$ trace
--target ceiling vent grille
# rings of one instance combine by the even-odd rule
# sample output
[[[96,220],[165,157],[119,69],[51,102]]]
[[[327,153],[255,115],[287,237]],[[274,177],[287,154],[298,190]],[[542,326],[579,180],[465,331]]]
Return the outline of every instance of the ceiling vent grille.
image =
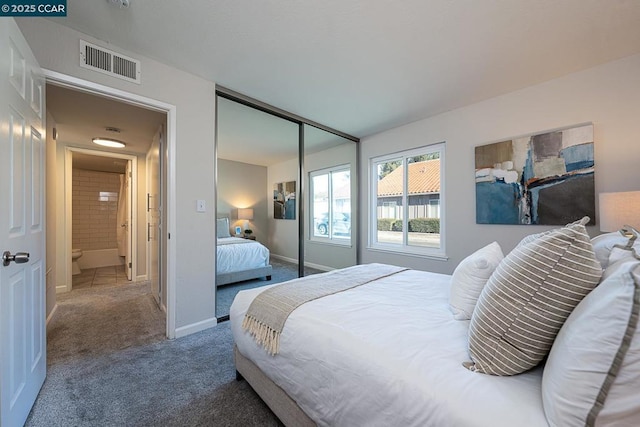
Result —
[[[141,65],[139,61],[109,50],[89,43],[80,39],[80,66],[89,69],[113,76],[124,80],[140,84],[141,70]]]

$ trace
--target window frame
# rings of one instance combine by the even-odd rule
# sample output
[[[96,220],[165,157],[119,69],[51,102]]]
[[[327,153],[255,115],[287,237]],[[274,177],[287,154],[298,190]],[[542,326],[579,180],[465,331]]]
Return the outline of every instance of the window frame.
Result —
[[[368,240],[367,249],[393,253],[397,253],[441,260],[447,260],[445,242],[446,230],[445,217],[446,213],[445,204],[446,197],[445,168],[446,142],[440,142],[419,147],[369,158],[369,185]],[[407,163],[407,158],[438,152],[440,156],[440,183],[439,204],[440,226],[440,244],[439,248],[422,247],[408,244],[408,196],[407,192],[408,168],[404,167],[403,176],[403,190],[401,199],[403,211],[403,235],[401,244],[378,242],[377,218],[378,188],[378,164],[401,159],[405,166]]]
[[[349,205],[351,208],[353,195],[352,192],[352,169],[349,163],[316,170],[308,172],[309,186],[309,198],[308,207],[309,217],[308,240],[310,241],[333,245],[352,247],[353,231],[351,228],[353,221],[352,213],[350,208],[350,232],[348,237],[334,237],[332,232],[333,192],[333,186],[332,173],[349,172],[349,188],[350,192]],[[328,222],[329,228],[326,236],[316,235],[315,230],[314,190],[314,177],[323,175],[328,175],[328,205],[327,212],[329,216]]]

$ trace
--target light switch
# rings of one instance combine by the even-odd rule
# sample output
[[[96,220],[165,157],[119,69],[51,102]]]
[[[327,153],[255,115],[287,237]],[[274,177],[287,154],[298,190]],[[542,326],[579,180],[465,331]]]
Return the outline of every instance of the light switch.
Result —
[[[206,207],[205,200],[199,200],[201,199],[197,200],[197,212],[206,212]]]

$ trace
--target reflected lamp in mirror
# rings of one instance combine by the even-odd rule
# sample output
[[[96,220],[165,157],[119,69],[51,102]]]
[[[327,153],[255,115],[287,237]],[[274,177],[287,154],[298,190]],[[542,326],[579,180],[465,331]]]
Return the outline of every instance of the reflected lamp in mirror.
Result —
[[[250,234],[251,232],[249,226],[249,220],[252,220],[254,217],[254,213],[253,209],[249,208],[242,208],[238,209],[238,219],[240,220],[244,220],[243,225],[243,229],[245,230],[245,234]],[[247,233],[247,230],[249,230],[249,233]]]
[[[599,206],[600,230],[604,232],[612,232],[622,229],[626,224],[637,229],[640,228],[640,191],[631,191],[627,192],[599,193]]]

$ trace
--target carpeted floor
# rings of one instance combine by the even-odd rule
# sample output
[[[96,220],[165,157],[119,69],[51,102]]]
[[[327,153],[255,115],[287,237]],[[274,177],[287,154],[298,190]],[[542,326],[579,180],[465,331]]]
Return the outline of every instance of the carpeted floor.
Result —
[[[27,427],[52,426],[277,426],[282,425],[245,381],[236,381],[232,349],[233,344],[229,321],[205,331],[175,340],[164,340],[165,318],[148,292],[148,283],[76,290],[58,297],[58,311],[48,329],[48,371],[45,383],[26,423]]]
[[[272,278],[269,282],[261,278],[221,286],[217,288],[216,299],[216,317],[220,318],[229,314],[230,307],[236,294],[242,290],[278,283],[284,282],[298,277],[298,264],[279,260],[273,258],[269,261],[273,268]],[[305,275],[309,275],[313,274],[322,273],[323,271],[308,267],[305,267]]]

